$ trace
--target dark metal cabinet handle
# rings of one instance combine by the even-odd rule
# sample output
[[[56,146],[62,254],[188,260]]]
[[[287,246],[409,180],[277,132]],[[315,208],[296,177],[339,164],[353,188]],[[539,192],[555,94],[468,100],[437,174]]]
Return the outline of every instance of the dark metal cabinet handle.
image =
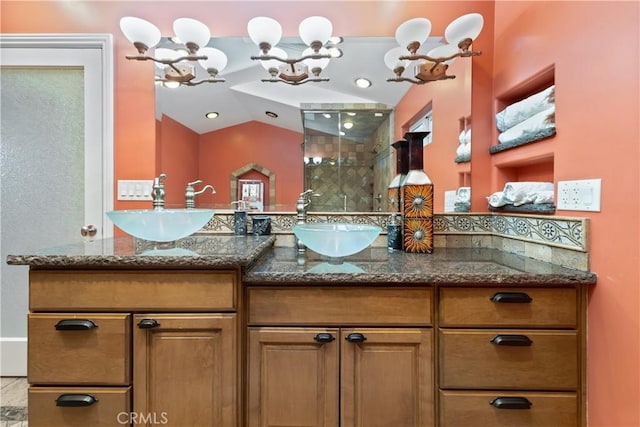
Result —
[[[505,346],[531,346],[533,342],[530,338],[525,335],[501,335],[503,334],[494,336],[490,341],[494,344]]]
[[[94,396],[89,394],[61,394],[56,400],[56,406],[61,407],[83,407],[90,406],[99,401]]]
[[[65,319],[59,321],[55,326],[56,330],[66,331],[73,330],[77,331],[84,330],[90,330],[98,327],[98,325],[91,320],[87,319]]]
[[[335,340],[335,339],[333,335],[329,333],[318,333],[313,339],[319,343],[329,343]]]
[[[497,292],[489,299],[493,302],[500,303],[529,303],[533,300],[528,294],[521,292]]]
[[[501,409],[531,409],[532,404],[527,398],[521,397],[497,397],[489,403],[496,408]]]
[[[151,329],[160,326],[160,323],[158,322],[154,319],[142,319],[137,325],[139,328],[144,329]]]
[[[361,343],[367,340],[367,339],[363,334],[359,333],[349,333],[345,338],[348,342],[355,343]]]

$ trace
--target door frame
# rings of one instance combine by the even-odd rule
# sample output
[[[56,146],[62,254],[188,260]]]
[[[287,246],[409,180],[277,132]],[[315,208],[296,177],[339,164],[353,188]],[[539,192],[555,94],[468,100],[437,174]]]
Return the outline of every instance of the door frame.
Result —
[[[35,49],[89,49],[99,51],[101,63],[101,73],[100,80],[102,95],[101,117],[100,118],[101,134],[100,148],[102,156],[102,201],[103,211],[101,217],[101,224],[97,224],[103,238],[113,237],[113,227],[107,219],[106,212],[113,209],[114,201],[114,73],[113,46],[113,38],[111,34],[44,34],[0,34],[0,48]],[[0,372],[5,376],[27,376],[27,337],[0,337],[1,361]]]

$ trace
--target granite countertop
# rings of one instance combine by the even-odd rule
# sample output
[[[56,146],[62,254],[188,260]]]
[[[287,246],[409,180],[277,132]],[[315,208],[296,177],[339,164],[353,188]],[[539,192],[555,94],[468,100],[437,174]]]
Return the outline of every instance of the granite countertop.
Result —
[[[176,241],[172,248],[157,248],[153,243],[126,237],[85,242],[41,250],[28,254],[7,256],[7,264],[28,265],[33,268],[94,268],[177,269],[242,268],[244,282],[250,284],[302,284],[387,283],[410,284],[414,283],[483,284],[545,285],[594,284],[598,278],[594,273],[570,269],[522,256],[487,248],[436,248],[433,254],[412,254],[399,251],[388,252],[386,247],[372,247],[348,258],[340,265],[329,264],[324,258],[309,250],[300,256],[293,247],[274,247],[276,236],[195,235]]]
[[[266,251],[274,245],[275,236],[241,236],[227,235],[199,236],[195,235],[177,241],[170,247],[158,248],[154,243],[127,237],[91,241],[40,250],[28,254],[7,256],[7,263],[14,265],[28,265],[35,268],[176,268],[229,268],[246,267],[253,263]]]
[[[478,248],[453,249],[449,248],[436,248],[432,254],[413,254],[396,251],[389,253],[386,248],[370,248],[358,254],[347,258],[343,264],[333,266],[309,250],[299,258],[294,248],[276,248],[266,252],[251,268],[244,272],[243,282],[250,284],[285,284],[370,283],[390,283],[407,284],[416,283],[546,285],[596,284],[597,276],[590,272],[575,270],[494,249]]]

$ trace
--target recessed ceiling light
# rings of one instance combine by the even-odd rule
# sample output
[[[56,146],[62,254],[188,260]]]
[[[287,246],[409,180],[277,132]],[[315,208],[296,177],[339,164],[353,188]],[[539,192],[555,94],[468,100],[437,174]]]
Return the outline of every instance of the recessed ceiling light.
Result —
[[[323,116],[328,119],[331,118],[331,114],[327,113],[324,113]]]
[[[355,83],[358,87],[363,88],[367,88],[371,86],[372,82],[369,80],[365,78],[357,78],[355,81]]]
[[[219,117],[219,113],[217,112],[209,112],[205,114],[205,117],[209,119],[214,119]]]
[[[277,118],[278,116],[278,114],[274,112],[270,111],[266,111],[265,113],[268,117],[273,118]]]
[[[346,129],[350,129],[355,125],[351,122],[345,122],[343,125],[344,128]]]
[[[381,112],[375,112],[374,115],[376,117],[382,117],[383,115],[383,113]]]
[[[327,49],[332,58],[339,58],[343,56],[343,51],[340,49],[336,47],[331,47]]]
[[[338,36],[334,36],[329,39],[328,44],[332,45],[336,45],[342,43],[343,41],[343,37]]]
[[[347,116],[348,115],[353,117],[354,116],[356,116],[356,112],[347,112]]]

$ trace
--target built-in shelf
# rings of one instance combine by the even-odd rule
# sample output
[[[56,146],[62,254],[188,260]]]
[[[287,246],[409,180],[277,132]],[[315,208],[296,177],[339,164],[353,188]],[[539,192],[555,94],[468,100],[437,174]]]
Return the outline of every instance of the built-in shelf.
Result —
[[[510,205],[506,205],[502,207],[494,207],[489,205],[489,211],[496,212],[523,213],[544,214],[554,214],[557,207],[553,204],[533,204],[531,203],[518,206]]]

